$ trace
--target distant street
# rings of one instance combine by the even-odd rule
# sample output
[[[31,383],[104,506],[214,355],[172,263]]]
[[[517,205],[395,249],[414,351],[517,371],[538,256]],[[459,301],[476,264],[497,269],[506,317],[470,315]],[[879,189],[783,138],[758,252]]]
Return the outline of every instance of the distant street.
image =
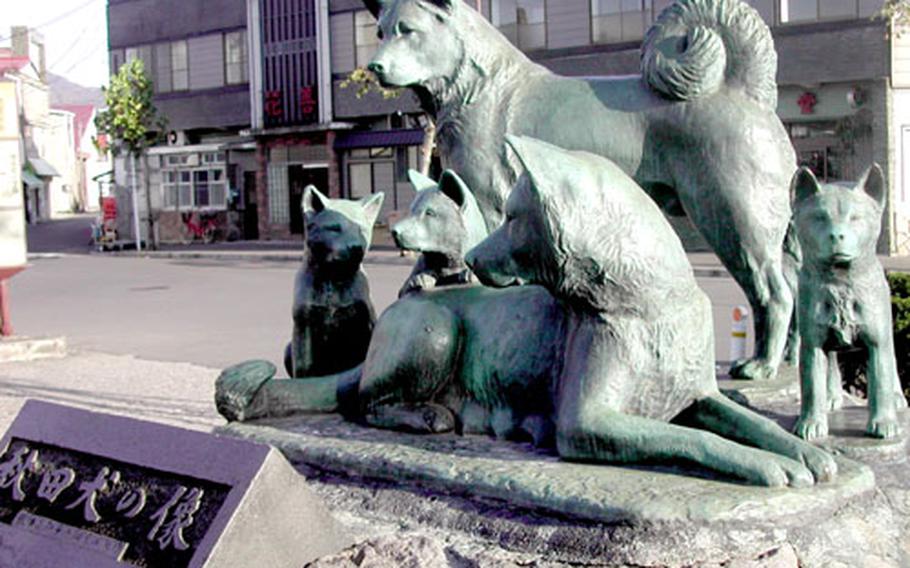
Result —
[[[28,269],[11,280],[12,321],[17,334],[29,336],[65,335],[72,348],[118,354],[131,354],[143,359],[188,362],[218,369],[250,358],[267,358],[280,366],[283,349],[291,334],[291,298],[296,262],[241,260],[141,258],[88,253],[88,217],[32,226],[30,242],[33,252],[45,253],[33,257]],[[374,303],[379,313],[395,300],[398,288],[410,271],[393,252],[373,254],[364,266],[370,278]],[[718,360],[726,360],[729,352],[730,311],[745,300],[730,278],[703,278],[698,281],[714,302]],[[63,250],[63,255],[47,254]]]

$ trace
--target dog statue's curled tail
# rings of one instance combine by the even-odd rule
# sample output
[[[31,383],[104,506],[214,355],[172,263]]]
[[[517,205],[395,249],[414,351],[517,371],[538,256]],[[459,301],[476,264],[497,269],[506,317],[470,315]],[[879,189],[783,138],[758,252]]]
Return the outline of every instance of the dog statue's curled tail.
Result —
[[[647,33],[642,46],[641,70],[643,78],[654,91],[671,100],[688,101],[715,93],[723,86],[740,89],[756,102],[772,110],[777,107],[777,87],[776,82],[777,58],[770,31],[754,8],[738,0],[679,0],[663,11]]]

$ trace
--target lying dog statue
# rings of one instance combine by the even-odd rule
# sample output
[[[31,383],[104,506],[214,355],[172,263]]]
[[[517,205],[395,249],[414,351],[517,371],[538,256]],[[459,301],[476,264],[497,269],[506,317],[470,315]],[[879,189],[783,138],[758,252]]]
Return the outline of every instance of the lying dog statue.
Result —
[[[312,186],[307,186],[302,203],[306,221],[306,243],[303,263],[295,278],[293,309],[293,336],[285,351],[285,367],[290,377],[330,374],[345,370],[363,361],[376,320],[366,276],[360,267],[371,242],[373,227],[383,200],[382,192],[358,201],[328,199]]]
[[[467,251],[485,238],[488,233],[483,217],[471,191],[456,173],[449,170],[444,171],[438,183],[414,170],[409,170],[409,179],[417,193],[410,207],[409,215],[395,224],[390,231],[396,243],[402,250],[421,252],[420,256],[410,276],[399,292],[399,297],[412,292],[448,285],[469,283],[473,281],[470,271],[464,263],[464,256]]]
[[[505,135],[530,135],[566,149],[588,151],[608,158],[639,183],[668,214],[687,214],[743,290],[755,313],[756,358],[733,366],[731,374],[745,378],[767,378],[775,376],[784,351],[794,298],[783,272],[782,249],[790,218],[788,187],[797,164],[791,142],[776,113],[776,54],[770,32],[757,12],[741,0],[676,0],[655,22],[642,42],[641,77],[576,79],[558,76],[530,61],[478,12],[460,0],[363,0],[376,17],[383,42],[368,67],[383,85],[411,88],[437,124],[437,142],[445,167],[456,170],[474,192],[490,231],[500,225],[506,200],[521,168],[506,152]]]
[[[811,440],[828,435],[827,411],[838,406],[841,388],[835,353],[839,350],[864,347],[868,354],[866,369],[869,403],[868,436],[890,439],[898,434],[897,409],[907,405],[898,380],[893,341],[893,329],[889,286],[875,251],[880,231],[886,189],[883,173],[877,164],[864,173],[855,187],[838,184],[820,184],[809,169],[801,168],[793,179],[794,220],[803,255],[803,262],[799,275],[799,311],[798,318],[800,341],[801,413],[794,430],[800,437]]]
[[[762,485],[804,485],[834,477],[837,468],[831,456],[783,430],[774,423],[730,401],[719,393],[714,376],[713,331],[710,303],[698,287],[680,242],[654,203],[615,165],[593,154],[568,152],[529,138],[508,139],[526,170],[506,204],[506,223],[469,253],[466,261],[485,283],[500,284],[519,278],[548,289],[532,285],[499,290],[476,287],[450,287],[405,297],[389,308],[378,321],[364,365],[345,373],[307,381],[270,381],[267,372],[256,376],[228,370],[217,381],[222,413],[231,419],[338,408],[373,426],[428,433],[460,428],[464,432],[491,431],[501,436],[530,439],[543,446],[554,442],[562,458],[613,463],[693,462],[716,472]]]

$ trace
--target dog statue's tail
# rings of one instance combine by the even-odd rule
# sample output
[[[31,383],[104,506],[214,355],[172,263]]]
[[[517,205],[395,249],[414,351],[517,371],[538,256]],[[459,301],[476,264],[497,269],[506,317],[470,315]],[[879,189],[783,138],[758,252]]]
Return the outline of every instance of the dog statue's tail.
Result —
[[[740,90],[761,105],[773,111],[777,104],[776,72],[777,58],[770,31],[756,10],[741,0],[677,0],[662,12],[646,35],[642,48],[641,68],[644,79],[654,91],[671,100],[688,101],[712,94],[723,87]]]

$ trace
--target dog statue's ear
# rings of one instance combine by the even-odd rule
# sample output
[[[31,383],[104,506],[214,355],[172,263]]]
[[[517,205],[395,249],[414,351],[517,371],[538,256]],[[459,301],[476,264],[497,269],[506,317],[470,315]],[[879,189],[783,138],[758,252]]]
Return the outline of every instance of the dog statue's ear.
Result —
[[[362,0],[365,6],[371,13],[377,20],[381,11],[384,7],[386,2],[385,0]]]
[[[436,6],[450,13],[460,0],[424,0],[428,3]]]
[[[442,175],[439,182],[439,190],[453,201],[460,209],[464,209],[468,202],[469,197],[471,194],[470,190],[458,174],[451,170],[445,170]]]
[[[312,185],[307,185],[302,199],[302,207],[304,214],[313,213],[318,213],[324,210],[327,205],[328,198],[322,194]]]
[[[862,190],[876,201],[880,207],[884,207],[886,188],[884,174],[881,168],[877,163],[873,163],[863,174],[858,182],[856,187]]]
[[[409,169],[407,174],[409,181],[417,193],[430,189],[433,189],[437,187],[437,183],[429,177],[416,170]]]
[[[379,192],[371,196],[363,198],[359,201],[363,209],[364,215],[369,227],[373,226],[380,212],[384,197],[384,192]]]
[[[552,158],[555,147],[531,137],[511,135],[506,135],[506,143],[514,152],[530,180],[529,188],[532,194],[542,204],[551,204],[551,191],[548,191],[550,185],[548,175],[554,173],[546,166]]]
[[[804,166],[799,168],[791,183],[791,203],[796,204],[816,194],[820,191],[820,186],[813,172],[807,167]]]

